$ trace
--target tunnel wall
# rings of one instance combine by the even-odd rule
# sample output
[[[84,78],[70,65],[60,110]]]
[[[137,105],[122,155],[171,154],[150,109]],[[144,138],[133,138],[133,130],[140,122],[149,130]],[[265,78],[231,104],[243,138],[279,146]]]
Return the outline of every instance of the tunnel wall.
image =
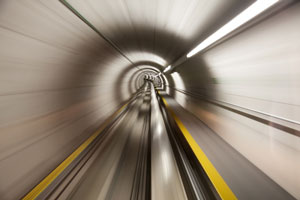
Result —
[[[58,1],[5,0],[0,2],[0,128],[0,193],[1,199],[18,199],[28,191],[60,163],[99,127],[103,121],[129,99],[136,89],[128,86],[132,75],[136,70],[127,70],[131,63],[123,57],[105,41]]]
[[[299,3],[276,14],[203,53],[196,55],[179,66],[168,77],[170,83],[168,87],[169,93],[185,108],[191,112],[204,122],[216,133],[267,175],[298,199],[300,198],[300,175],[299,171],[300,163],[299,155],[300,147],[300,138],[291,131],[275,128],[274,124],[299,130],[300,112],[300,59],[299,55],[300,49],[299,25],[300,21],[300,7]]]

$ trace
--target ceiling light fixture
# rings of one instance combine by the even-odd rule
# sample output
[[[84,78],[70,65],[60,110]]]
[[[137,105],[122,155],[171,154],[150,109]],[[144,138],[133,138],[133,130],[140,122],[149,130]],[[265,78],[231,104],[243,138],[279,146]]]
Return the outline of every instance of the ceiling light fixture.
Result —
[[[239,27],[264,11],[279,1],[280,0],[258,0],[255,2],[247,8],[218,30],[203,41],[187,54],[188,58],[196,54],[209,46],[225,36]]]
[[[171,65],[170,65],[166,68],[165,68],[163,72],[165,73],[166,72],[170,70],[171,69]]]

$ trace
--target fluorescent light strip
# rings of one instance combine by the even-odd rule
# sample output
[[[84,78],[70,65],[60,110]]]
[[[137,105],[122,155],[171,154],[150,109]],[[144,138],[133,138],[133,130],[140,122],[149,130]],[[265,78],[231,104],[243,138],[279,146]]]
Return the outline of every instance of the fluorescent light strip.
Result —
[[[279,1],[280,0],[258,0],[250,6],[218,30],[198,45],[186,55],[188,58],[196,54],[207,47],[214,43],[225,36],[239,27],[264,11]]]
[[[164,72],[163,70],[164,73],[170,70],[171,69],[171,65],[170,65],[166,68],[165,68]]]

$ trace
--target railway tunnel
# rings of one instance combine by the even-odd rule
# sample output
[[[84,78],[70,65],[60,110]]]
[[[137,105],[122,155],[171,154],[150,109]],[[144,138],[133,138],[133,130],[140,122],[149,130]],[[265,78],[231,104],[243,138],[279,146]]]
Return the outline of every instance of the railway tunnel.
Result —
[[[194,199],[220,199],[225,200],[244,199],[283,200],[300,198],[300,5],[298,1],[285,0],[88,0],[0,0],[0,200],[27,199],[67,199],[90,200],[114,199],[118,200],[137,199],[169,200]]]

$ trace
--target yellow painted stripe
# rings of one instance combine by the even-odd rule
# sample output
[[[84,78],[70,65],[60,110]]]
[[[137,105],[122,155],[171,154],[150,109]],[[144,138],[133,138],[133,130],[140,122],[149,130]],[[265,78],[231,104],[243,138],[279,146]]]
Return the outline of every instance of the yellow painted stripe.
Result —
[[[200,163],[214,186],[220,197],[224,200],[237,200],[237,198],[221,176],[207,157],[203,151],[186,128],[185,127],[181,121],[175,114],[168,105],[167,101],[161,96],[162,99],[167,108],[176,122],[178,126],[183,134],[197,158]]]
[[[94,139],[98,136],[111,121],[118,114],[129,104],[127,103],[126,103],[102,124],[100,128],[94,133],[83,143],[68,157],[56,168],[46,177],[28,193],[23,199],[24,200],[32,200],[36,198],[54,181],[72,162],[88,145],[92,143]]]

